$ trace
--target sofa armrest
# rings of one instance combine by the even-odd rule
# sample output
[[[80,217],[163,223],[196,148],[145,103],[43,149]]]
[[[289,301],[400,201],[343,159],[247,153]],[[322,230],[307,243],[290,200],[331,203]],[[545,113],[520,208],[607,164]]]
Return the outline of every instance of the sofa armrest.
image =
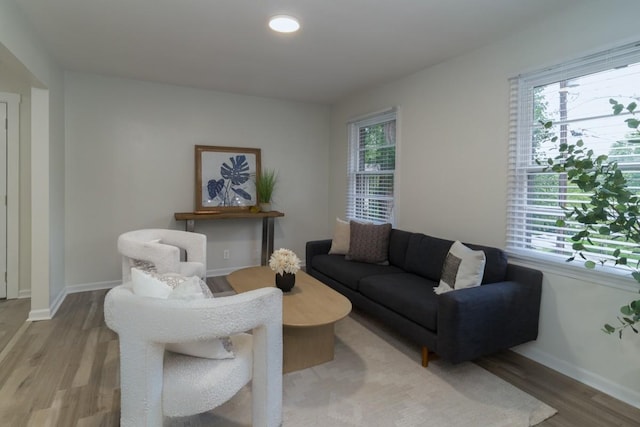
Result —
[[[513,264],[508,264],[507,267],[506,276],[505,280],[517,282],[524,285],[536,286],[540,286],[542,282],[543,275],[541,271],[531,268]]]
[[[533,340],[537,338],[541,293],[542,275],[534,274],[515,266],[509,271],[516,276],[522,275],[526,283],[511,281],[500,282],[449,292],[439,296],[437,332],[438,342],[436,352],[446,359],[456,363],[472,359]]]
[[[305,261],[307,270],[311,268],[311,262],[313,258],[318,255],[328,254],[331,247],[332,241],[330,238],[325,240],[310,241],[306,243]]]

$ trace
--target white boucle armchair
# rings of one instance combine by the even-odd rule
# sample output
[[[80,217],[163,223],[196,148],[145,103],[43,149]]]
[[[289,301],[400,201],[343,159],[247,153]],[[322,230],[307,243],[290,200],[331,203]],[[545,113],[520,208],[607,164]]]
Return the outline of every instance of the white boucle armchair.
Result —
[[[252,399],[252,426],[257,427],[276,427],[282,424],[282,292],[276,288],[264,288],[228,297],[192,300],[162,299],[134,295],[129,283],[112,288],[105,297],[104,312],[106,325],[119,335],[120,356],[121,412],[121,427],[161,427],[166,417],[180,417],[209,411],[233,397],[239,390],[251,381]],[[175,354],[164,350],[165,343],[196,341],[231,335],[235,355],[233,359],[213,360]]]
[[[202,234],[177,230],[161,229],[142,229],[124,233],[119,236],[117,244],[118,250],[122,257],[122,278],[123,284],[131,280],[131,268],[136,260],[153,263],[158,273],[177,273],[187,277],[196,276],[206,280],[206,236]],[[187,257],[185,261],[181,261],[180,249],[184,249]]]

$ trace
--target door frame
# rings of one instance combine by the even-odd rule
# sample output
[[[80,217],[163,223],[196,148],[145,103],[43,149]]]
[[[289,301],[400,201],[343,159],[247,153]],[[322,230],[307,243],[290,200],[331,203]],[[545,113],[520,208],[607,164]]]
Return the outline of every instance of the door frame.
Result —
[[[20,95],[14,93],[0,92],[0,102],[7,103],[7,163],[6,167],[7,179],[7,268],[7,299],[16,299],[19,295],[19,230],[20,224],[19,217],[19,150],[20,146],[19,135],[19,127],[20,123],[19,116]]]

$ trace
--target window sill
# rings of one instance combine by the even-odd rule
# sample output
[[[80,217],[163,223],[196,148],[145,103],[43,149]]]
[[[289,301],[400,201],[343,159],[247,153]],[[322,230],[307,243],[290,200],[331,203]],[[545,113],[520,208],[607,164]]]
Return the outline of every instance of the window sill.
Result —
[[[587,269],[577,261],[571,263],[559,261],[558,259],[550,257],[543,257],[533,256],[529,254],[518,252],[507,251],[510,262],[529,267],[561,276],[579,280],[591,282],[601,286],[610,287],[630,292],[637,294],[640,288],[640,284],[633,279],[631,275],[631,271],[627,272],[621,271],[608,266],[598,266],[592,270]]]

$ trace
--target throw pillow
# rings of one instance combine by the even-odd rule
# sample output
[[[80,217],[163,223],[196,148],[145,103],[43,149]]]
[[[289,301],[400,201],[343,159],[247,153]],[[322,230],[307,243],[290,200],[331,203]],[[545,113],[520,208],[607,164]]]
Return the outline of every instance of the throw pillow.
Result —
[[[132,284],[134,294],[143,296],[167,299],[196,299],[213,298],[213,295],[207,285],[198,277],[194,276],[189,278],[173,273],[160,274],[154,273],[147,273],[135,268],[132,271]],[[211,339],[181,343],[169,343],[165,345],[165,349],[173,352],[197,357],[213,359],[229,359],[235,357],[232,348],[232,343],[230,337]]]
[[[434,288],[434,292],[438,294],[448,292],[452,290],[479,286],[482,282],[486,260],[485,252],[481,250],[476,251],[472,250],[457,240],[451,247],[445,259],[442,271],[441,279],[438,287]]]
[[[350,240],[349,249],[345,257],[347,260],[381,264],[388,264],[388,256],[389,238],[391,230],[391,224],[365,224],[354,221],[350,221]]]
[[[137,268],[132,268],[131,275],[133,293],[140,296],[167,299],[173,290],[173,288],[168,284],[156,277],[153,277],[158,274],[145,272]]]
[[[135,268],[141,270],[145,272],[156,272],[157,270],[155,264],[149,261],[135,259],[131,259],[130,263],[132,268]]]
[[[350,244],[350,226],[349,222],[336,218],[336,222],[334,228],[333,238],[329,254],[333,254],[346,255],[348,252]]]

